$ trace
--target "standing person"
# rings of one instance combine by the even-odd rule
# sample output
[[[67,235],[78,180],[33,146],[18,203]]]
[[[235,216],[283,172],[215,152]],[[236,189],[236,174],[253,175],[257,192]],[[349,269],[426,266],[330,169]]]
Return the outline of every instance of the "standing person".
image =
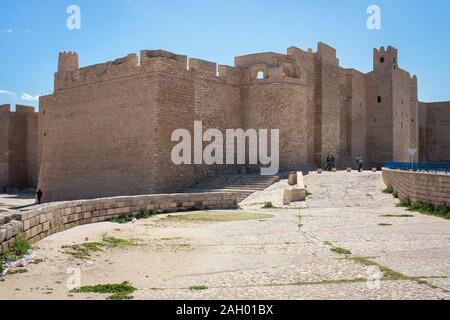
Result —
[[[38,189],[36,193],[38,204],[41,204],[41,200],[43,195],[43,191],[42,193],[41,189]]]
[[[331,166],[332,170],[334,168],[336,168],[336,157],[333,153],[331,156]]]
[[[331,171],[331,155],[328,155],[326,159],[326,162],[325,171]]]
[[[356,157],[356,162],[358,166],[358,171],[361,172],[362,172],[363,159],[362,159],[361,155],[358,155],[357,159]]]

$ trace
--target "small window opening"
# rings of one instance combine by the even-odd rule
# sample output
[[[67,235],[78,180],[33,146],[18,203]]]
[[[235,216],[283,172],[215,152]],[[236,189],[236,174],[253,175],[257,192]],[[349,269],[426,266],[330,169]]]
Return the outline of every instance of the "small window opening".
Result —
[[[382,57],[380,59],[380,63],[384,63],[385,59],[386,58]]]
[[[381,103],[382,101],[381,95],[380,97],[379,95],[377,99],[378,103]]]
[[[265,76],[264,71],[258,71],[257,75],[257,79],[260,80],[266,79],[265,78]]]

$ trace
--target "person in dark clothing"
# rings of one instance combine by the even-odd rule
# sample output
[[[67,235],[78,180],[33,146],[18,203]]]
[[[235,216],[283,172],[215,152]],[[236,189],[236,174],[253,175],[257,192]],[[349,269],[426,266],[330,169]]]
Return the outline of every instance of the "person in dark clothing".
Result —
[[[38,189],[36,193],[38,202],[38,204],[41,204],[41,200],[43,195],[43,191],[42,193],[41,189]]]
[[[358,155],[358,156],[355,160],[358,166],[358,171],[361,172],[362,172],[363,160],[361,156],[362,155]]]
[[[331,169],[336,168],[336,156],[333,154],[332,154],[330,159],[331,165]]]
[[[325,171],[331,171],[331,155],[328,155],[326,160],[326,164]]]

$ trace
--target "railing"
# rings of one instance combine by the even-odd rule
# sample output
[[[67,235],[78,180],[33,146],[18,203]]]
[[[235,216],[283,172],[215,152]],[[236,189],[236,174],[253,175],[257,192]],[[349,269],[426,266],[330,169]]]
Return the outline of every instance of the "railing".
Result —
[[[430,163],[410,162],[386,162],[384,165],[385,168],[401,170],[405,170],[420,171],[441,172],[450,173],[450,164],[449,162],[441,163]]]

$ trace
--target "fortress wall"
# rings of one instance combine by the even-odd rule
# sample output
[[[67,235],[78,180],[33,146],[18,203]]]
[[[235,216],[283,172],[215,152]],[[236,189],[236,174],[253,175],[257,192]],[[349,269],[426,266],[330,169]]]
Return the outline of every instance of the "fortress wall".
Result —
[[[353,81],[351,72],[352,71],[340,68],[340,94],[342,107],[340,111],[340,146],[338,154],[338,163],[342,168],[347,167],[352,165],[351,160],[351,137],[352,131],[351,122],[352,100],[352,91]]]
[[[33,107],[17,105],[15,113],[10,111],[10,105],[0,106],[0,163],[0,192],[4,191],[6,187],[15,188],[36,187],[36,179],[37,165],[34,151],[37,147],[37,115]]]
[[[217,76],[215,63],[194,59],[189,59],[189,71],[182,75],[162,73],[158,74],[157,108],[158,138],[159,142],[157,159],[158,167],[158,173],[154,180],[159,181],[159,192],[171,192],[191,185],[210,173],[218,174],[230,169],[230,166],[216,165],[211,166],[194,164],[194,157],[192,148],[191,164],[175,165],[172,161],[171,156],[172,148],[179,142],[171,142],[171,135],[175,129],[186,129],[190,132],[192,139],[191,147],[193,148],[194,129],[194,121],[203,121],[203,132],[210,128],[219,129],[224,135],[227,128],[242,128],[240,112],[240,88],[234,84],[238,71],[232,68],[223,66]],[[203,149],[210,143],[203,142]]]
[[[157,131],[157,120],[155,114],[156,78],[149,75],[142,75],[133,77],[119,78],[114,81],[97,82],[64,90],[56,91],[53,96],[41,97],[40,103],[41,134],[41,160],[39,186],[44,193],[43,201],[67,200],[109,196],[152,193],[157,191],[157,185],[153,179],[156,174],[155,157],[158,145],[154,138]]]
[[[318,52],[315,54],[316,68],[316,92],[315,96],[316,100],[316,160],[321,167],[326,159],[327,155],[333,153],[337,155],[338,164],[341,158],[339,154],[340,146],[340,141],[341,109],[342,104],[340,92],[340,76],[339,61],[336,57],[336,50],[322,43],[318,43]]]
[[[206,129],[210,127],[222,129],[242,127],[240,115],[240,70],[222,65],[217,74],[216,63],[190,58],[188,67],[187,57],[160,50],[142,50],[140,66],[132,55],[111,63],[62,72],[72,74],[56,87],[54,96],[41,97],[41,119],[42,125],[39,158],[42,165],[40,172],[40,186],[44,193],[44,201],[67,200],[120,195],[171,192],[190,185],[207,174],[206,165],[186,165],[178,166],[172,163],[171,150],[177,143],[171,141],[172,132],[177,129],[187,129],[193,134],[194,120],[204,121]],[[66,183],[68,176],[72,183]],[[223,117],[216,116],[223,113]]]
[[[382,167],[387,159],[393,159],[393,132],[392,89],[392,76],[390,72],[383,72],[375,71],[368,74],[366,78],[367,105],[368,109],[367,130],[367,143],[371,151],[368,155],[369,163],[371,167]],[[378,102],[378,97],[381,97],[381,102]]]
[[[260,84],[252,84],[243,86],[242,90],[244,117],[244,127],[256,129],[280,129],[280,169],[286,169],[303,168],[308,162],[308,134],[307,117],[308,109],[311,108],[313,92],[311,88],[302,85],[298,85],[283,83],[264,83]]]
[[[446,102],[424,103],[420,103],[420,115],[421,130],[420,128],[421,135],[420,139],[423,150],[422,157],[422,161],[435,162],[450,162],[450,101],[444,101]]]
[[[350,166],[355,166],[355,158],[359,155],[361,155],[366,166],[368,161],[367,156],[368,156],[367,147],[367,106],[366,83],[365,75],[359,71],[351,70],[351,83],[352,81],[351,93],[352,99],[351,99],[350,122],[350,141],[351,147],[349,163],[350,161]]]
[[[417,93],[415,84],[415,80],[410,77],[409,73],[399,69],[395,69],[393,73],[393,161],[406,162],[410,161],[409,149],[418,147],[417,141],[418,129],[417,98]],[[416,161],[418,158],[418,153],[415,159]]]
[[[8,183],[9,156],[9,127],[10,109],[10,105],[1,105],[0,108],[0,193],[4,192],[5,189]]]
[[[315,160],[314,156],[316,144],[315,138],[315,134],[316,123],[315,119],[316,111],[314,99],[314,95],[316,82],[315,75],[315,69],[314,54],[311,48],[307,52],[295,47],[290,47],[287,51],[289,55],[295,58],[296,62],[300,69],[300,77],[305,83],[310,93],[306,111],[306,118],[307,160],[307,164],[311,166],[315,166]]]
[[[224,147],[227,139],[225,135],[227,129],[239,129],[243,128],[242,112],[241,105],[241,88],[237,85],[231,85],[219,80],[212,80],[197,78],[194,80],[195,92],[195,119],[203,122],[203,131],[211,128],[220,130],[224,138]],[[203,165],[203,173],[220,173],[229,172],[227,173],[237,172],[239,166],[221,165],[213,165],[211,166]],[[226,164],[226,150],[224,150],[223,159]],[[204,142],[204,147],[210,143]]]
[[[427,160],[426,134],[427,132],[427,103],[418,102],[418,106],[419,128],[419,161],[422,162],[426,162]]]
[[[193,129],[195,117],[194,107],[195,103],[195,95],[194,84],[188,77],[179,79],[176,75],[159,75],[156,79],[157,88],[156,95],[155,115],[157,125],[154,129],[155,134],[153,139],[156,143],[157,148],[154,154],[157,170],[152,178],[158,186],[158,192],[172,192],[179,188],[186,186],[190,183],[194,183],[201,178],[200,173],[196,173],[195,165],[191,164],[175,165],[171,159],[171,154],[172,148],[179,142],[172,142],[171,139],[172,132],[177,129],[186,129],[190,132],[193,140]],[[192,148],[192,142],[190,144]]]

